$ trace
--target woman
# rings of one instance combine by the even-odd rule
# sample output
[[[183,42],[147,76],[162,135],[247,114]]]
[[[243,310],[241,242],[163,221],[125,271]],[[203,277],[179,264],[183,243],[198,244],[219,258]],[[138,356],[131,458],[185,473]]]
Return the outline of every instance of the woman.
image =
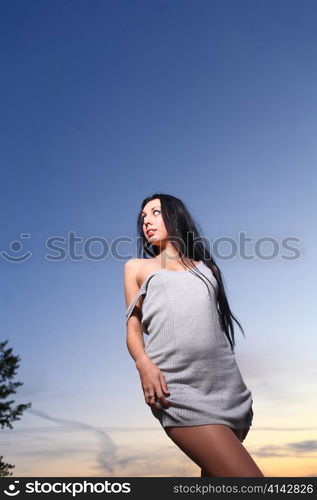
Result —
[[[242,443],[252,423],[253,416],[251,391],[245,385],[234,356],[234,335],[232,317],[244,333],[243,329],[230,310],[226,296],[220,271],[207,249],[185,204],[173,195],[155,194],[143,200],[138,219],[138,228],[144,256],[151,254],[150,258],[132,259],[126,262],[124,269],[124,282],[126,303],[127,347],[136,364],[146,402],[166,433],[179,448],[201,468],[201,477],[264,477]],[[149,335],[146,347],[143,338],[143,332]]]

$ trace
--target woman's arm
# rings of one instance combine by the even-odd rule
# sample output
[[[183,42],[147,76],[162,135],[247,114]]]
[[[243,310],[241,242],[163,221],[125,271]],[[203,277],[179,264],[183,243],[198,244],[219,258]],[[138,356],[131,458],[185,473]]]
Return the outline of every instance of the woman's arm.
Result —
[[[143,332],[141,324],[141,309],[142,297],[140,297],[127,322],[127,331],[126,342],[128,350],[135,362],[137,369],[140,361],[149,359],[144,349],[145,346],[143,336]],[[124,287],[125,291],[126,307],[130,305],[137,294],[139,290],[137,278],[137,264],[136,259],[131,259],[125,263],[124,270]]]
[[[169,407],[169,403],[162,392],[169,393],[165,378],[159,367],[153,363],[147,355],[144,348],[145,347],[141,322],[141,305],[142,297],[140,297],[127,322],[127,331],[126,342],[129,353],[133,358],[141,380],[142,387],[147,404],[160,408],[160,404],[155,402],[155,398],[149,398],[149,395],[155,395],[165,407]],[[124,270],[124,284],[126,303],[127,308],[132,302],[139,290],[137,277],[138,261],[131,259],[125,263]]]

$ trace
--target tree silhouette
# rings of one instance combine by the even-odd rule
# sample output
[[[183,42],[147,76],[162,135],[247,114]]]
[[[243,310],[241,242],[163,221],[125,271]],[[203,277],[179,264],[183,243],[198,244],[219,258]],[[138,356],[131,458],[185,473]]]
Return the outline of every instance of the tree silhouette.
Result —
[[[31,403],[25,404],[20,404],[14,407],[12,406],[15,402],[14,400],[4,401],[10,394],[16,393],[16,388],[24,384],[21,382],[13,382],[10,380],[14,377],[19,366],[20,358],[21,357],[12,355],[12,348],[4,349],[9,340],[0,343],[0,424],[1,428],[8,427],[12,429],[12,422],[20,419],[23,413],[27,408],[31,407]],[[16,466],[3,462],[3,457],[1,454],[0,459],[0,477],[13,476],[10,470]]]
[[[3,457],[1,454],[0,459],[0,477],[3,477],[12,476],[12,472],[9,471],[9,469],[11,469],[15,467],[14,465],[8,464],[3,462]]]

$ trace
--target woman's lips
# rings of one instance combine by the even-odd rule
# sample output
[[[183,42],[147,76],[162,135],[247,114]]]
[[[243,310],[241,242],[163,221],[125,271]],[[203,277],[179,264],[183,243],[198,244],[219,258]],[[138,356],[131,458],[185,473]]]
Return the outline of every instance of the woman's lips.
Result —
[[[150,236],[157,230],[154,229],[152,229],[148,231],[147,234],[149,236]]]

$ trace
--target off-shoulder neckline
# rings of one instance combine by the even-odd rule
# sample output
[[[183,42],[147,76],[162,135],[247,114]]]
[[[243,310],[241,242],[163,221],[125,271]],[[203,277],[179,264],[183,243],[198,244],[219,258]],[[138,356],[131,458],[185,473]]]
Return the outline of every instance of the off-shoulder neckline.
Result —
[[[143,285],[147,280],[149,277],[158,272],[164,271],[165,272],[185,273],[189,272],[194,269],[200,267],[203,262],[201,259],[198,264],[194,266],[189,269],[181,271],[177,271],[169,269],[160,268],[154,271],[144,280],[140,287],[140,289],[141,289]]]
[[[201,259],[198,264],[194,266],[187,270],[180,271],[176,271],[168,269],[161,268],[154,271],[148,275],[142,283],[137,294],[136,294],[134,298],[130,304],[126,309],[127,311],[131,307],[137,297],[140,293],[145,284],[149,279],[151,277],[161,272],[183,273],[187,273],[191,271],[196,268],[196,269],[200,267],[204,262]]]

